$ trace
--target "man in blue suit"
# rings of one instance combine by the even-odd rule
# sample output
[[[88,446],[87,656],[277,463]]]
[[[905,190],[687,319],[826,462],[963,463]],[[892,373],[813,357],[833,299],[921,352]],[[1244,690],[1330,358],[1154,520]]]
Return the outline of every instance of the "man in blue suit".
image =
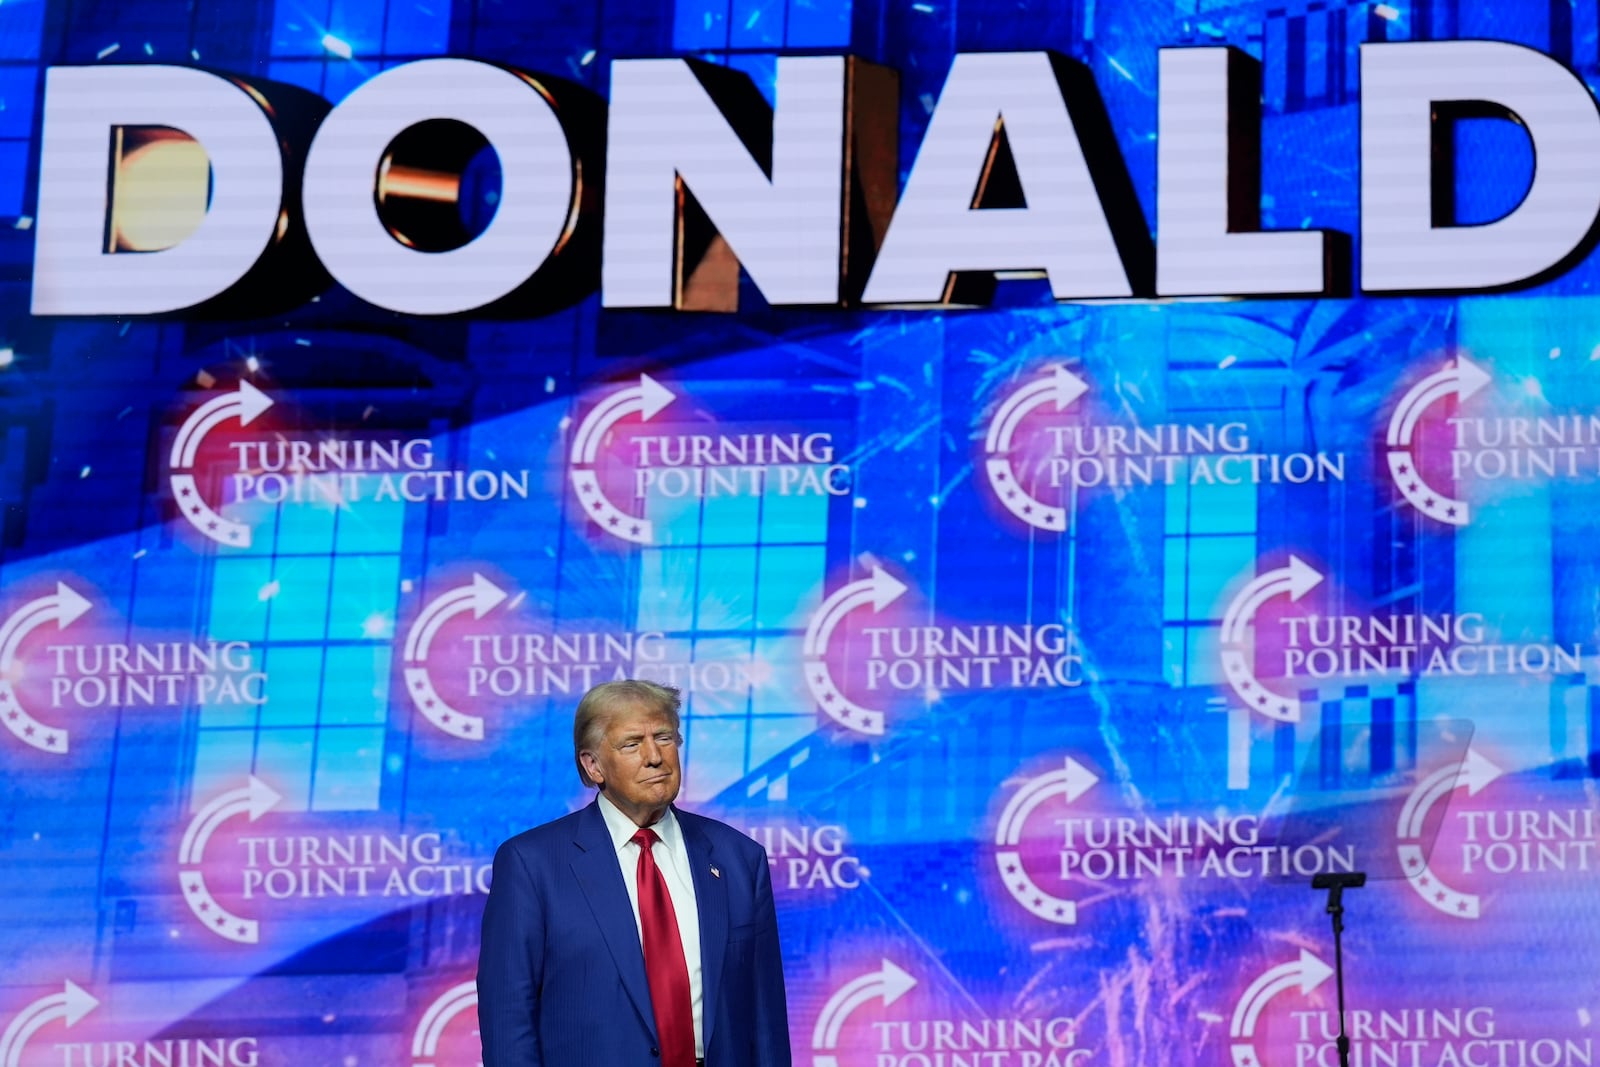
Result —
[[[574,720],[574,751],[581,779],[600,790],[593,804],[506,841],[497,852],[483,923],[477,983],[483,1067],[791,1067],[783,972],[767,856],[759,844],[727,825],[673,808],[681,782],[678,690],[638,680],[598,685],[581,699]]]

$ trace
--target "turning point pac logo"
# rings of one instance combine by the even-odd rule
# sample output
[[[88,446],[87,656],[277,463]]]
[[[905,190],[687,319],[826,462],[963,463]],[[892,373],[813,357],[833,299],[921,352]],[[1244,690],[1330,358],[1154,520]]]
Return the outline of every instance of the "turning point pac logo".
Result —
[[[464,1058],[441,1054],[441,1044],[447,1032],[466,1031],[468,1026],[451,1027],[454,1020],[464,1015],[475,1024],[478,996],[475,980],[467,980],[449,988],[432,1001],[422,1015],[413,1033],[411,1052],[411,1067],[466,1067],[467,1063],[479,1064],[481,1058],[473,1051]],[[470,1035],[462,1034],[462,1044],[477,1046],[477,1034],[474,1026]]]
[[[813,1028],[813,1067],[839,1067],[840,1062],[837,1054],[844,1025],[853,1012],[876,999],[885,1007],[892,1005],[917,985],[917,979],[885,958],[879,970],[859,975],[834,992],[824,1005]]]
[[[1459,402],[1468,399],[1490,382],[1490,376],[1463,356],[1458,356],[1450,365],[1424,378],[1404,394],[1391,416],[1386,436],[1388,470],[1396,487],[1407,501],[1428,517],[1462,527],[1470,521],[1469,504],[1430,484],[1425,473],[1426,464],[1417,447],[1417,430],[1424,416],[1433,405],[1452,396]]]
[[[1521,388],[1498,396],[1488,411],[1482,399],[1465,411],[1459,409],[1493,382],[1490,372],[1459,355],[1442,368],[1424,377],[1404,393],[1391,415],[1386,432],[1387,464],[1391,479],[1402,497],[1424,516],[1452,526],[1467,526],[1484,500],[1469,504],[1468,497],[1494,486],[1514,488],[1520,484],[1594,479],[1600,472],[1600,413],[1590,410],[1556,410],[1539,379],[1529,376],[1520,379]],[[1441,414],[1437,406],[1454,401],[1456,413]],[[1560,357],[1560,348],[1551,350],[1551,359]]]
[[[601,446],[613,428],[624,419],[637,414],[641,421],[648,421],[674,401],[675,395],[647,375],[641,374],[637,385],[619,389],[593,408],[579,424],[573,439],[569,457],[569,477],[587,516],[604,531],[623,540],[646,545],[654,543],[654,530],[651,520],[620,509],[603,490],[597,465]]]
[[[880,957],[875,968],[859,974],[835,990],[824,1003],[813,1026],[811,1067],[989,1067],[1080,1067],[1094,1059],[1096,1050],[1081,1041],[1080,1022],[1089,1011],[1075,1018],[1065,1013],[1046,1015],[1025,1009],[975,1010],[970,997],[944,998],[887,958]],[[914,988],[919,996],[903,1000]]]
[[[40,1030],[57,1021],[62,1021],[66,1027],[73,1027],[99,1005],[99,1001],[85,990],[71,981],[65,980],[62,992],[49,994],[31,1002],[17,1014],[0,1034],[0,1067],[20,1067],[22,1055],[29,1040]]]
[[[91,603],[64,583],[57,581],[55,592],[26,602],[0,623],[0,719],[18,739],[40,751],[63,756],[70,750],[70,734],[66,729],[46,725],[35,718],[23,706],[16,689],[17,672],[21,664],[18,653],[24,640],[35,630],[53,623],[57,630],[64,630],[91,609]]]
[[[1080,686],[1085,681],[1076,636],[1065,621],[1034,623],[928,621],[917,624],[895,622],[894,614],[879,619],[909,591],[907,586],[864,555],[870,576],[849,582],[824,598],[810,618],[802,644],[806,685],[822,712],[846,729],[873,737],[885,733],[885,711],[876,696],[860,700],[861,694],[887,695],[931,706],[949,695],[1007,689],[1060,689]],[[846,619],[872,609],[871,626],[852,619],[853,631],[843,639]]]
[[[885,732],[884,711],[863,706],[848,698],[833,677],[828,662],[831,639],[847,615],[869,605],[874,613],[880,612],[907,592],[907,587],[879,567],[873,567],[870,577],[850,582],[825,598],[808,623],[803,642],[804,667],[807,686],[821,710],[838,724],[852,731],[878,737]]]
[[[568,476],[587,519],[606,534],[632,544],[651,545],[672,539],[645,514],[651,501],[709,500],[714,498],[843,497],[851,492],[852,468],[838,457],[833,432],[815,427],[801,430],[745,423],[726,426],[712,413],[682,413],[682,407],[673,409],[676,423],[662,427],[656,418],[680,397],[645,373],[636,382],[610,391],[577,423],[568,454]]]

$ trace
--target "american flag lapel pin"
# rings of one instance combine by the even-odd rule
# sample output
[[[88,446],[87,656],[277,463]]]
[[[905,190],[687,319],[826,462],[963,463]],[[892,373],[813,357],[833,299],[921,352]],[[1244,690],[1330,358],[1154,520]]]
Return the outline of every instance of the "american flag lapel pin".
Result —
[[[710,873],[715,877],[720,878],[721,874],[720,869],[714,865],[710,865]]]

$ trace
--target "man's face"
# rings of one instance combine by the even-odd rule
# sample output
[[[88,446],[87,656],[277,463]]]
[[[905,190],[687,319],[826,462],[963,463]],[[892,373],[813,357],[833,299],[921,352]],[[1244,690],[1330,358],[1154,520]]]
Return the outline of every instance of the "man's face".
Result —
[[[585,751],[580,756],[585,770],[617,808],[640,826],[649,825],[658,819],[680,791],[681,771],[678,733],[667,715],[636,703],[614,708],[609,716],[600,742],[593,751]]]

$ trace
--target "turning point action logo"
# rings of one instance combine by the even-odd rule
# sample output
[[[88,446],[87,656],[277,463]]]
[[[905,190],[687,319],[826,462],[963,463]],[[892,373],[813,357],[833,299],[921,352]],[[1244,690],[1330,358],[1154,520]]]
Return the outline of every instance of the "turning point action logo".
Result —
[[[1281,693],[1267,686],[1257,677],[1254,665],[1253,624],[1256,614],[1272,599],[1286,594],[1295,603],[1323,580],[1323,575],[1291,554],[1287,566],[1263,573],[1250,580],[1231,600],[1224,614],[1221,630],[1221,662],[1229,685],[1247,707],[1277,721],[1294,723],[1300,716],[1298,696]]]
[[[99,1005],[99,1001],[85,990],[71,981],[65,980],[62,992],[49,994],[30,1003],[17,1014],[0,1034],[0,1067],[20,1067],[22,1056],[28,1042],[38,1031],[55,1022],[62,1021],[66,1027],[73,1027]]]
[[[507,599],[507,593],[479,573],[474,573],[471,582],[445,592],[427,604],[419,614],[408,632],[403,651],[405,666],[403,673],[407,694],[417,711],[442,732],[467,741],[482,741],[485,735],[483,719],[455,708],[440,695],[429,673],[427,661],[434,640],[443,626],[457,616],[470,612],[476,621]]]
[[[23,707],[16,690],[17,669],[20,665],[18,652],[25,638],[36,629],[53,623],[58,630],[64,630],[90,610],[92,605],[63,582],[57,581],[55,592],[26,602],[0,624],[0,719],[18,739],[40,751],[61,755],[69,751],[71,734],[65,729],[46,725],[35,718]]]
[[[1194,880],[1213,884],[1279,877],[1307,878],[1324,872],[1357,870],[1356,846],[1327,839],[1291,845],[1269,840],[1258,814],[1217,810],[1198,813],[1154,810],[1142,804],[1125,805],[1114,790],[1097,790],[1093,801],[1077,803],[1101,781],[1093,771],[1069,755],[1056,768],[1022,780],[1001,811],[995,830],[994,857],[1000,882],[1014,901],[1037,919],[1061,925],[1075,925],[1081,918],[1075,900],[1044,888],[1074,885],[1100,899],[1109,890],[1121,892],[1137,883]]]
[[[1060,533],[1068,527],[1067,507],[1075,490],[1100,487],[1123,488],[1185,484],[1249,485],[1344,481],[1346,464],[1344,453],[1264,451],[1246,422],[1123,424],[1098,423],[1088,414],[1068,421],[1062,414],[1089,391],[1088,383],[1061,365],[1052,365],[1004,397],[990,418],[984,436],[982,468],[998,503],[1029,528]]]
[[[426,437],[329,437],[313,441],[276,434],[228,441],[229,458],[223,463],[231,501],[339,507],[365,500],[410,502],[481,502],[529,498],[529,470],[459,469],[437,467],[433,441]],[[236,391],[215,396],[195,409],[179,427],[169,454],[169,483],[180,513],[202,535],[219,544],[237,548],[251,547],[253,532],[249,524],[228,518],[202,498],[196,472],[202,467],[202,447],[211,433],[236,418],[242,430],[275,404],[273,399],[248,381],[241,381]]]
[[[1040,887],[1027,869],[1020,848],[1024,827],[1030,817],[1041,805],[1055,797],[1061,797],[1063,804],[1070,805],[1099,782],[1099,777],[1069,756],[1065,759],[1063,768],[1051,771],[1026,781],[1007,803],[997,825],[995,839],[995,860],[1003,883],[1012,897],[1033,915],[1049,922],[1068,925],[1077,923],[1077,906],[1075,901],[1053,896]]]
[[[1439,877],[1429,865],[1424,846],[1427,819],[1432,808],[1456,789],[1464,786],[1473,797],[1502,774],[1502,770],[1470,748],[1464,758],[1438,769],[1420,782],[1408,795],[1397,821],[1396,834],[1398,856],[1408,882],[1422,899],[1439,911],[1457,918],[1478,919],[1481,913],[1481,900],[1477,895],[1456,890]]]
[[[1273,600],[1285,597],[1295,604],[1324,580],[1324,575],[1294,555],[1289,557],[1288,565],[1254,576],[1232,597],[1224,613],[1218,653],[1228,685],[1245,706],[1277,722],[1299,722],[1299,688],[1333,678],[1342,683],[1369,678],[1426,678],[1526,675],[1548,677],[1583,673],[1584,645],[1540,641],[1503,643],[1482,613],[1469,611],[1439,613],[1331,614],[1282,613],[1265,625],[1259,617]],[[1277,664],[1271,676],[1283,682],[1279,689],[1269,685],[1257,674],[1261,660]]]
[[[205,849],[214,834],[224,823],[238,815],[246,814],[252,823],[279,804],[283,797],[258,779],[251,775],[246,786],[223,793],[204,805],[191,820],[182,838],[179,853],[179,882],[186,902],[195,916],[208,930],[222,938],[242,944],[257,944],[261,936],[258,920],[237,916],[221,905],[208,887],[202,866]]]
[[[1269,969],[1254,980],[1239,998],[1230,1022],[1231,1054],[1234,1067],[1263,1067],[1255,1045],[1256,1030],[1261,1016],[1268,1004],[1280,995],[1297,988],[1302,997],[1308,996],[1335,972],[1309,950],[1302,949],[1298,959]]]
[[[244,814],[254,824],[285,799],[253,775],[244,786],[224,792],[201,807],[188,824],[179,849],[179,881],[185,900],[196,918],[214,935],[239,944],[255,945],[261,941],[262,925],[255,919],[237,915],[217,899],[207,878],[208,872],[238,886],[234,893],[242,901],[268,900],[276,908],[303,901],[307,913],[324,919],[345,900],[366,912],[371,909],[361,901],[381,900],[388,909],[397,906],[392,898],[430,898],[487,894],[492,865],[452,854],[444,834],[434,830],[385,831],[368,826],[352,829],[342,821],[336,831],[321,823],[229,836],[224,847],[206,856],[207,846],[226,822]]]
[[[236,392],[219,395],[201,405],[182,424],[174,440],[169,459],[169,480],[173,494],[185,519],[207,538],[222,544],[243,548],[252,545],[252,531],[248,525],[227,519],[203,500],[195,477],[191,472],[196,465],[200,448],[207,434],[230,419],[237,418],[241,427],[247,426],[273,404],[273,400],[247,381],[241,381]]]
[[[999,406],[989,424],[985,438],[985,470],[991,487],[1002,504],[1016,517],[1032,527],[1057,532],[1066,529],[1066,513],[1063,507],[1046,503],[1033,496],[1024,485],[1011,455],[1018,431],[1025,418],[1041,407],[1052,405],[1055,412],[1060,413],[1089,390],[1087,383],[1061,366],[1053,366],[1047,376],[1038,378],[1012,393]]]

